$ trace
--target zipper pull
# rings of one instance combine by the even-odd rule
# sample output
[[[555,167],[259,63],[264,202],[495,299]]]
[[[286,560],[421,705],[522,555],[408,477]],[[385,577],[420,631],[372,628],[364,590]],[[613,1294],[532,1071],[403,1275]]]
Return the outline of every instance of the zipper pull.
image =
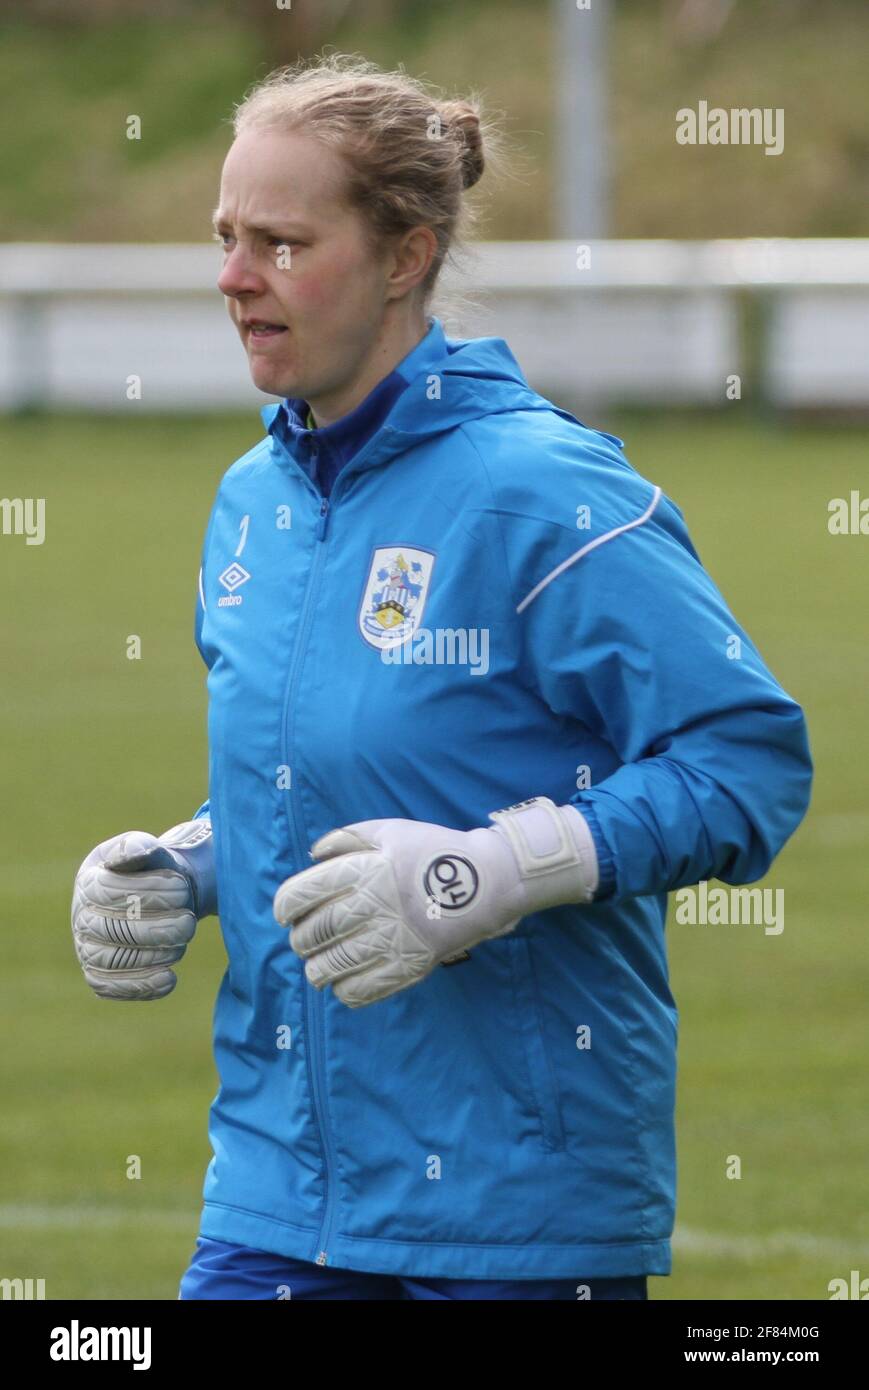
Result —
[[[326,1266],[328,1257],[326,1251],[321,1251],[317,1256],[315,1263],[321,1266]]]
[[[328,499],[323,498],[321,502],[317,532],[317,539],[322,541],[325,537],[328,519],[329,505]]]

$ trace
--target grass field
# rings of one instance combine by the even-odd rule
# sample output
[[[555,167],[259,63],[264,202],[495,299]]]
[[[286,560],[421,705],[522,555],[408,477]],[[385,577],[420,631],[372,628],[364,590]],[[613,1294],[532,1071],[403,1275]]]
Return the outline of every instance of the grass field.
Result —
[[[204,673],[191,634],[202,531],[218,477],[260,432],[255,414],[221,419],[32,418],[0,421],[3,496],[46,498],[46,543],[27,547],[22,537],[1,536],[4,825],[0,859],[4,959],[0,989],[0,1057],[4,1118],[0,1133],[0,1277],[45,1278],[48,1298],[172,1299],[195,1239],[201,1184],[209,1154],[205,1120],[217,1083],[210,1050],[210,1015],[224,960],[216,921],[204,923],[180,967],[180,986],[167,1000],[137,1008],[96,1000],[86,988],[73,953],[68,920],[71,881],[81,857],[99,840],[132,826],[159,831],[192,813],[206,794]],[[864,1190],[869,1129],[866,1099],[866,766],[869,749],[859,694],[867,688],[866,583],[869,537],[828,535],[827,501],[866,486],[866,435],[850,429],[789,428],[707,421],[608,417],[590,422],[623,434],[630,461],[680,503],[702,558],[783,685],[806,706],[817,769],[813,808],[765,883],[785,890],[785,930],[769,937],[760,927],[669,926],[673,987],[681,1012],[679,1095],[679,1201],[673,1277],[649,1282],[652,1298],[825,1299],[831,1278],[869,1271],[869,1214]],[[141,1156],[141,1180],[125,1177],[128,1155]],[[727,1156],[742,1160],[741,1180],[725,1177]],[[141,660],[125,657],[130,634],[141,637]]]

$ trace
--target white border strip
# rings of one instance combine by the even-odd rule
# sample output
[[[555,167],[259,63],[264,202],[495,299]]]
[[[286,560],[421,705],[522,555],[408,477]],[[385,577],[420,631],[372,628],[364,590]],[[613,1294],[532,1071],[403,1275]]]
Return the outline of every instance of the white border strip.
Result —
[[[201,566],[199,572],[198,585],[200,598],[203,610],[207,609],[203,587],[203,574]]]
[[[200,1219],[201,1203],[186,1210],[143,1208],[114,1208],[91,1203],[78,1205],[51,1205],[7,1203],[0,1205],[0,1230],[53,1230],[70,1229],[82,1234],[90,1228],[112,1230],[132,1226],[157,1226],[177,1230],[195,1230]]]
[[[585,555],[601,545],[617,536],[646,522],[654,510],[662,494],[661,486],[655,486],[652,500],[644,513],[638,518],[592,540],[562,562],[538,583],[517,606],[515,611],[518,615],[554,580]]]

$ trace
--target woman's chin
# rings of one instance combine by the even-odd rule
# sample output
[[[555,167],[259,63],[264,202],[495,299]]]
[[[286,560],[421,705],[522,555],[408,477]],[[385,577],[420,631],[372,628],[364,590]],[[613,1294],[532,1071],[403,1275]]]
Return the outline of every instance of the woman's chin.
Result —
[[[288,378],[288,373],[280,371],[276,365],[254,359],[250,363],[250,372],[253,383],[260,391],[277,396],[286,397],[293,394],[292,384]]]

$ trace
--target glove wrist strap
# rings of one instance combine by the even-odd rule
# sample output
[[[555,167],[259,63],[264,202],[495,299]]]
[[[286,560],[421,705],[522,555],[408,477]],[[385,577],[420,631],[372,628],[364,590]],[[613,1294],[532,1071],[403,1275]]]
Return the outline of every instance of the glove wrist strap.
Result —
[[[534,797],[510,807],[490,813],[489,819],[495,822],[495,829],[507,838],[515,855],[532,910],[569,902],[592,902],[599,880],[597,856],[589,827],[581,813],[571,805],[559,807],[548,797]]]
[[[159,837],[159,841],[173,856],[190,879],[194,897],[194,910],[198,920],[217,913],[216,877],[211,820],[205,816],[191,821],[182,823],[172,828]]]

